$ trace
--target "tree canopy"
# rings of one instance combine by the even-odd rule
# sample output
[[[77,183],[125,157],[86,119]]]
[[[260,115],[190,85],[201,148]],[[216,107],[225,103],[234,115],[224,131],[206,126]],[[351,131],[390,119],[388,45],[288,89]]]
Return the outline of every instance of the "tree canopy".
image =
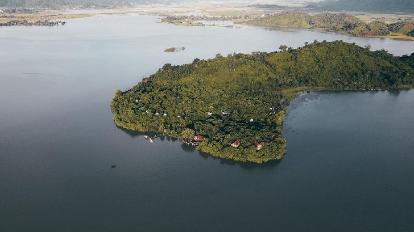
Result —
[[[267,53],[241,54],[232,54],[225,57],[221,56],[207,60],[196,59],[193,63],[176,66],[166,64],[154,74],[144,79],[130,90],[116,93],[111,105],[114,120],[117,126],[142,132],[152,132],[182,139],[186,141],[195,140],[196,148],[213,156],[240,161],[260,163],[284,158],[286,142],[282,135],[282,124],[289,101],[297,92],[307,90],[365,90],[394,89],[412,87],[414,83],[413,55],[404,57],[395,57],[384,51],[373,52],[366,48],[340,41],[334,42],[315,42],[296,49],[289,48],[283,51]]]

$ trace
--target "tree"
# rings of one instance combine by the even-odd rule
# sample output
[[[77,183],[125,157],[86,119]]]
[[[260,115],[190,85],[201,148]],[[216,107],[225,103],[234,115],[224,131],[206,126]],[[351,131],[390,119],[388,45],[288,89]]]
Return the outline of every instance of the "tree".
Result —
[[[286,45],[282,45],[278,48],[282,51],[286,51],[288,48],[288,46]]]
[[[192,140],[193,139],[195,135],[195,131],[191,129],[187,128],[185,129],[181,132],[181,136],[184,140],[188,142]]]

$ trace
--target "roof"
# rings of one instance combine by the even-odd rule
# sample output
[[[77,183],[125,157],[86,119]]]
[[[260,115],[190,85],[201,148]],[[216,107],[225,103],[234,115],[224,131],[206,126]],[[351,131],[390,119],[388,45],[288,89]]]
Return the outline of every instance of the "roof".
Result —
[[[193,139],[195,142],[202,142],[204,140],[204,136],[200,135],[195,135]]]

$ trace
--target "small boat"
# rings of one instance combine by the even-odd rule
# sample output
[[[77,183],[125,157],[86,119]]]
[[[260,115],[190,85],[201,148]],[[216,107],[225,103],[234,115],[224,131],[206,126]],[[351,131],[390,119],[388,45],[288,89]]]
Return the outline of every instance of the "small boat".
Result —
[[[148,142],[153,143],[154,142],[152,138],[150,136],[146,135],[144,135],[144,140],[145,138]]]

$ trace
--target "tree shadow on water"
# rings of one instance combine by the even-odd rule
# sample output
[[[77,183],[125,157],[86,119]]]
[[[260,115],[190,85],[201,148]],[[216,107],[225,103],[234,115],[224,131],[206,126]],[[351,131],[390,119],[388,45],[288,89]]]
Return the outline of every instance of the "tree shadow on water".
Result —
[[[123,128],[117,126],[117,130],[118,129],[129,135],[132,138],[139,137],[141,136],[148,135],[147,133],[143,133],[127,129]]]
[[[160,136],[154,133],[143,133],[117,127],[117,128],[121,130],[127,134],[132,138],[143,136],[147,135],[151,137],[156,137],[163,141],[168,141],[177,142],[177,141],[181,143],[181,149],[186,153],[196,153],[202,158],[206,160],[211,159],[218,162],[222,165],[233,166],[237,166],[241,168],[246,170],[269,169],[273,169],[277,167],[281,162],[281,160],[277,160],[271,161],[261,164],[250,163],[233,161],[233,160],[226,159],[214,157],[206,153],[198,151],[194,146],[178,141],[178,139],[166,136]]]
[[[275,160],[260,164],[245,162],[235,161],[233,160],[220,158],[211,156],[206,153],[198,151],[198,153],[202,158],[207,159],[214,159],[212,160],[217,161],[222,165],[233,166],[237,166],[243,169],[248,170],[267,169],[273,169],[277,167],[280,164],[282,160]],[[193,149],[196,151],[198,150]]]

